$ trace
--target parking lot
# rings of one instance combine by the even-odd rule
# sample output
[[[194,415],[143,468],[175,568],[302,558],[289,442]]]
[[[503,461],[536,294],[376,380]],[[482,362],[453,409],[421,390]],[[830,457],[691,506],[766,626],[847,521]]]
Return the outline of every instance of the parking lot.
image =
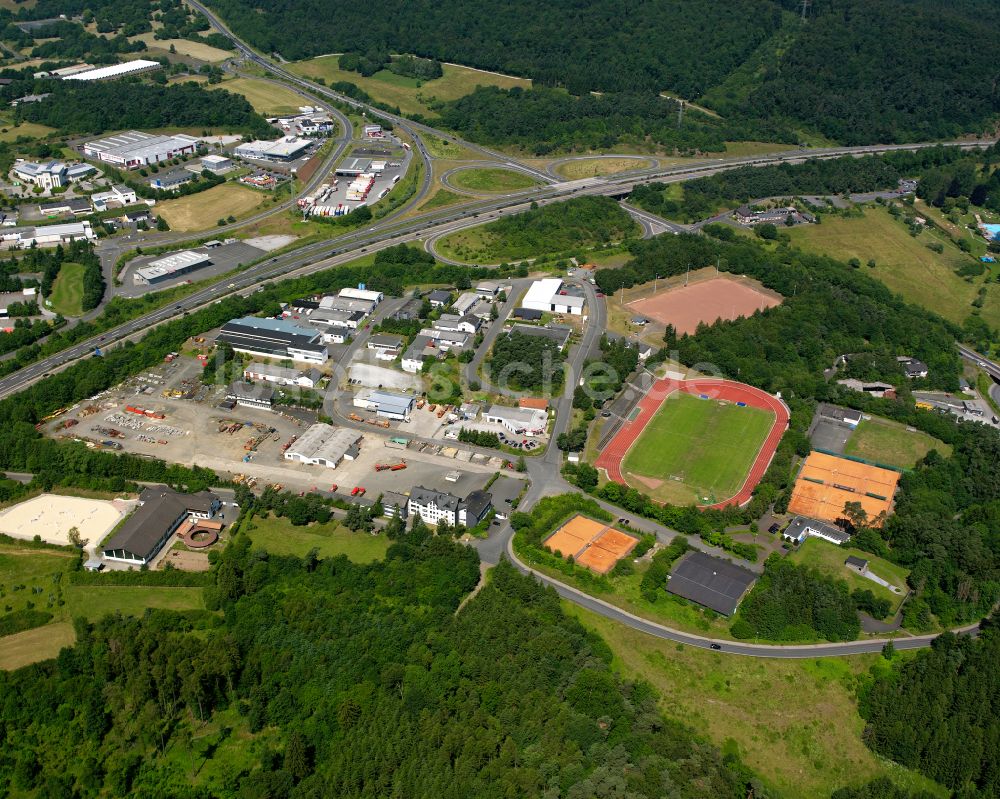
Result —
[[[116,294],[124,297],[131,298],[190,282],[200,281],[225,274],[242,265],[249,264],[267,254],[264,250],[237,240],[230,240],[220,246],[191,248],[193,252],[204,253],[211,259],[211,263],[186,274],[179,275],[151,285],[135,283],[133,277],[134,271],[170,254],[162,253],[155,255],[145,255],[134,259],[125,266],[120,274],[121,286],[116,289]]]

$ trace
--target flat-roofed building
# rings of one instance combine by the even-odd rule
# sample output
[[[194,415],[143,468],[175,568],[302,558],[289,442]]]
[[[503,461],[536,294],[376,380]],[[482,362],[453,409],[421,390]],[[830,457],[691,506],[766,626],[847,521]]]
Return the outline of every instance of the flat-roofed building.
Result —
[[[274,389],[266,385],[238,381],[234,381],[230,386],[227,394],[227,398],[235,401],[236,405],[270,410],[273,405]]]
[[[373,307],[383,300],[384,296],[383,292],[358,288],[343,288],[338,292],[338,296],[342,298],[357,300],[364,300],[373,303]]]
[[[709,608],[730,617],[756,580],[754,573],[733,563],[693,550],[684,555],[677,563],[668,578],[666,588],[668,592]]]
[[[338,428],[328,424],[318,423],[309,427],[304,434],[291,445],[284,455],[285,459],[309,465],[319,465],[334,469],[344,460],[354,460],[360,454],[360,443],[363,437],[361,433],[348,428]]]
[[[234,148],[233,153],[236,157],[251,159],[273,161],[292,161],[304,153],[312,144],[311,140],[290,136],[272,142],[259,140],[238,145]]]
[[[193,137],[181,134],[170,136],[151,134],[133,130],[84,143],[83,152],[86,157],[118,165],[127,169],[136,169],[146,165],[159,163],[178,156],[193,154],[199,145],[199,140]]]
[[[548,339],[558,346],[560,351],[564,349],[569,340],[572,331],[569,327],[547,326],[539,326],[527,325],[515,323],[511,328],[508,335],[519,334],[527,336],[543,338]]]
[[[202,157],[199,165],[201,169],[210,171],[215,174],[220,174],[234,169],[234,163],[230,158],[220,155],[207,155]]]
[[[207,254],[189,250],[174,253],[153,261],[146,266],[135,270],[133,274],[133,282],[138,285],[154,285],[189,273],[205,266],[211,265],[212,261]]]
[[[118,64],[78,72],[62,76],[62,80],[77,81],[94,81],[111,80],[160,69],[163,65],[158,62],[145,59],[135,59]]]
[[[403,420],[408,419],[415,403],[415,398],[411,395],[386,391],[379,389],[363,389],[356,394],[354,400],[354,406],[369,411],[374,411],[377,415],[396,420]]]
[[[297,325],[289,320],[252,317],[243,317],[224,324],[217,338],[218,342],[227,342],[235,351],[259,356],[324,364],[328,358],[328,352],[317,331]]]
[[[323,376],[317,369],[300,370],[267,363],[252,362],[244,368],[244,377],[248,380],[271,383],[279,385],[314,389],[321,381]]]
[[[492,405],[483,414],[483,419],[488,423],[499,424],[514,434],[532,436],[544,435],[548,421],[548,415],[546,411],[533,408],[510,407],[498,405]]]

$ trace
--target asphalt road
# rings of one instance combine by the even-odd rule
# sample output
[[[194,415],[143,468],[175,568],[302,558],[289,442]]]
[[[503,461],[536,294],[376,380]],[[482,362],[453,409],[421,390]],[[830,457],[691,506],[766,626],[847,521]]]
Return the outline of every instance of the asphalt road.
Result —
[[[542,189],[473,204],[463,210],[422,215],[408,221],[384,220],[370,228],[269,260],[243,272],[225,286],[220,283],[194,293],[173,307],[160,309],[28,367],[0,381],[0,398],[19,390],[45,374],[91,352],[95,345],[141,335],[150,327],[235,292],[246,293],[263,281],[327,269],[354,259],[361,253],[481,224],[505,212],[525,210],[533,199],[541,204],[563,200],[574,194],[601,194],[624,197],[636,183],[658,180],[673,182],[691,179],[746,165],[761,166],[776,163],[800,163],[811,158],[827,158],[938,146],[934,143],[800,151],[710,163],[636,172],[615,176],[552,184]],[[536,577],[572,601],[649,634],[703,648],[715,647],[724,653],[765,657],[811,657],[844,655],[879,651],[886,639],[792,647],[780,647],[712,640],[675,630],[635,616],[535,572]],[[509,157],[347,98],[299,78],[260,56],[236,38],[210,11],[195,0],[188,1],[231,41],[246,58],[296,85],[390,120],[411,135],[426,167],[421,197],[430,185],[430,161],[417,131],[448,139],[551,183],[552,176],[517,163]],[[587,354],[606,325],[605,308],[588,283],[583,283],[590,311],[589,323],[570,357],[566,389],[555,401],[556,415],[552,440],[567,429],[571,416],[572,393]],[[559,475],[563,455],[551,444],[543,455],[526,458],[531,485],[520,506],[526,510],[544,495],[573,490]],[[531,571],[513,555],[511,526],[507,523],[484,542],[473,542],[485,562],[494,563],[505,553],[524,570]],[[891,639],[899,649],[927,646],[934,636]],[[335,408],[330,408],[338,423],[355,426]],[[993,142],[959,142],[956,147],[983,147]],[[328,257],[315,260],[318,254],[331,246],[336,247]],[[989,372],[1000,377],[1000,367],[991,364]],[[647,225],[665,222],[654,217],[645,220]],[[674,532],[663,528],[655,532],[670,537]],[[360,335],[352,347],[360,346],[365,339]]]

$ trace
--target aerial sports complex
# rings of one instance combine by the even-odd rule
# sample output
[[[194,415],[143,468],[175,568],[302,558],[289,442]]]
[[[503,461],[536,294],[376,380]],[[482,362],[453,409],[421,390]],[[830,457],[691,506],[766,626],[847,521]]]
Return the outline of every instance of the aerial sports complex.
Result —
[[[668,378],[656,381],[629,414],[595,463],[613,481],[633,487],[660,502],[718,508],[747,503],[767,470],[789,421],[789,410],[781,400],[760,389],[733,381],[710,378],[687,380]]]

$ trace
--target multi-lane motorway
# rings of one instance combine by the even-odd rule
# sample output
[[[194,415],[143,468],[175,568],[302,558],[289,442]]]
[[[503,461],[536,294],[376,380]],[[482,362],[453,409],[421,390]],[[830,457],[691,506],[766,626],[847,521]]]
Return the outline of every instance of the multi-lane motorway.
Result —
[[[450,232],[485,223],[505,213],[526,210],[533,201],[541,205],[583,195],[626,196],[638,183],[683,181],[745,166],[762,166],[778,163],[800,163],[812,158],[831,158],[937,146],[937,143],[800,150],[746,158],[709,160],[664,169],[655,167],[607,177],[560,182],[550,174],[435,129],[371,107],[300,78],[254,52],[197,0],[188,0],[220,32],[229,38],[241,55],[296,88],[390,120],[412,138],[425,167],[424,181],[408,207],[414,207],[430,187],[431,163],[419,135],[430,134],[461,144],[491,161],[535,176],[543,185],[512,194],[400,220],[404,208],[368,228],[269,259],[185,297],[176,304],[152,312],[24,368],[0,380],[0,397],[9,396],[48,374],[113,343],[140,336],[151,327],[235,293],[247,294],[265,281],[312,273],[347,263],[360,255],[401,243],[432,239]],[[792,647],[777,647],[708,639],[669,628],[638,617],[542,575],[535,575],[569,600],[646,633],[694,646],[711,647],[730,654],[773,657],[818,657],[878,651],[886,639]],[[571,416],[572,391],[585,359],[606,325],[605,307],[589,284],[583,283],[591,316],[569,362],[566,392],[556,400],[556,418],[551,440],[567,429]],[[543,455],[527,459],[531,486],[520,507],[528,508],[543,495],[573,490],[560,476],[561,452],[551,445]],[[495,563],[504,552],[524,570],[531,570],[517,559],[511,547],[512,531],[508,524],[476,546],[485,561]],[[681,227],[633,208],[628,208],[649,234],[680,231]],[[933,636],[894,638],[896,648],[907,649],[927,645]],[[675,533],[645,520],[631,519],[641,529],[653,528],[662,541]],[[326,161],[328,167],[350,140],[350,122],[339,114],[347,135]],[[958,147],[985,147],[993,142],[952,142]],[[1000,368],[992,364],[991,375],[1000,379]],[[982,361],[980,356],[962,354]],[[318,171],[320,181],[326,170]]]

